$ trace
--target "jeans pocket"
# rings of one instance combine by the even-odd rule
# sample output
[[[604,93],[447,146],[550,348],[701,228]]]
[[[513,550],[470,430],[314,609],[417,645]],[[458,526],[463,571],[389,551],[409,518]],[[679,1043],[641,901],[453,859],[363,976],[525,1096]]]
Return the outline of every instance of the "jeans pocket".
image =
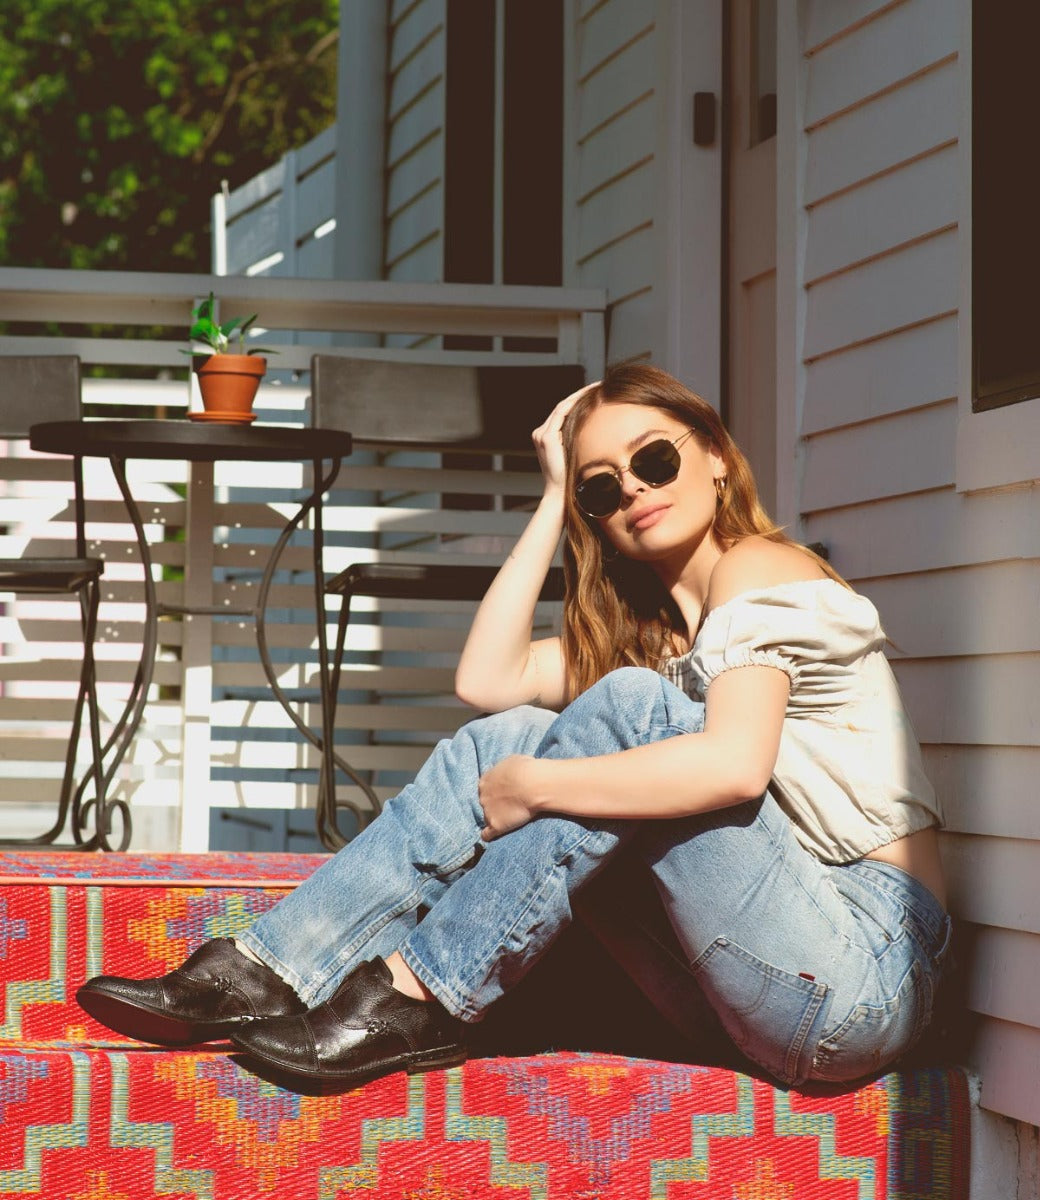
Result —
[[[810,1077],[815,1080],[837,1082],[851,1081],[873,1075],[910,1049],[922,1034],[930,1016],[934,986],[933,973],[923,970],[919,962],[914,960],[892,999],[879,1005],[857,1004],[846,1019],[832,1031],[824,1034],[816,1050]]]
[[[784,1084],[798,1085],[808,1078],[818,1028],[829,1006],[830,989],[814,980],[780,969],[762,960],[729,939],[719,937],[699,957],[691,967],[699,985],[731,1039],[744,1054]]]

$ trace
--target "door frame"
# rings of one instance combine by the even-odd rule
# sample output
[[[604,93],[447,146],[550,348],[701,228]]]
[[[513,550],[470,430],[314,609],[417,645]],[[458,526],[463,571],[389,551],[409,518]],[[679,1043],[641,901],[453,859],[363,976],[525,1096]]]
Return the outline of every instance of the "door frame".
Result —
[[[658,3],[660,60],[659,77],[662,82],[658,155],[661,204],[661,232],[658,248],[662,284],[659,293],[662,365],[718,410],[723,400],[723,310],[721,303],[724,259],[722,238],[723,132],[722,128],[723,0],[662,0]],[[693,145],[693,97],[696,92],[711,92],[716,98],[715,141],[709,146]]]

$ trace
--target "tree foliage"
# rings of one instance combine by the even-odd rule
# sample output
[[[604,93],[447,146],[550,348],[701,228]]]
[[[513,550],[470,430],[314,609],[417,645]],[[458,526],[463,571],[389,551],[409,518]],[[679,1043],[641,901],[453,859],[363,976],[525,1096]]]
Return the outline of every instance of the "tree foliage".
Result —
[[[208,272],[210,264],[210,199],[226,179],[232,189],[320,131],[335,118],[338,0],[2,0],[0,7],[0,265]]]

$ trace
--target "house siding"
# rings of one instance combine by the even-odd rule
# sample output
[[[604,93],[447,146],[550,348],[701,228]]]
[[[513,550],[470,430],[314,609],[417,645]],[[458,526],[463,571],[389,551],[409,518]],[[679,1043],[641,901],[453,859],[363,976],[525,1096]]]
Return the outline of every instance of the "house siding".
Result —
[[[981,1078],[983,1106],[1033,1124],[1040,1123],[1040,888],[1040,822],[1033,797],[1040,760],[1038,600],[1040,575],[1034,489],[957,491],[956,448],[962,329],[958,325],[963,244],[958,222],[964,177],[961,149],[962,7],[938,0],[902,0],[898,3],[811,1],[799,5],[802,110],[798,127],[802,237],[796,278],[805,295],[798,372],[802,445],[800,503],[803,537],[828,545],[833,565],[879,605],[892,646],[890,655],[946,811],[943,845],[953,909],[968,935],[969,1005],[980,1021],[969,1055]]]
[[[446,0],[398,0],[391,4],[389,28],[384,277],[388,280],[433,282],[443,280],[445,74],[446,58]]]
[[[570,285],[606,287],[608,298],[611,360],[646,356],[660,359],[664,350],[654,282],[663,277],[660,261],[660,201],[658,152],[662,99],[659,83],[662,33],[655,6],[632,0],[586,0],[569,7],[568,45],[570,88],[565,102],[569,107],[566,191],[567,232],[565,278]]]

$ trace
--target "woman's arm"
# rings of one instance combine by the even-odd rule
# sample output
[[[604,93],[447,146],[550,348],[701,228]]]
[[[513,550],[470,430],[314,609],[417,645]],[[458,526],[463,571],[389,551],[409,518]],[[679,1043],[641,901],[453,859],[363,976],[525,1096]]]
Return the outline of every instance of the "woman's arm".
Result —
[[[777,758],[790,687],[789,675],[777,667],[756,665],[725,670],[710,683],[705,699],[705,725],[703,733],[682,735],[605,756],[554,760],[512,756],[481,777],[480,796],[487,823],[485,838],[500,836],[539,814],[553,812],[582,817],[626,819],[671,818],[724,807],[759,797],[769,784]],[[753,588],[823,577],[821,569],[798,548],[751,536],[725,553],[716,565],[709,584],[707,606],[712,609]]]
[[[679,735],[613,754],[586,758],[552,759],[512,756],[485,774],[480,781],[480,798],[487,824],[483,835],[487,841],[519,827],[536,815],[553,813],[592,818],[621,819],[668,819],[729,806],[763,795],[775,766],[789,691],[789,677],[782,670],[768,666],[747,666],[726,671],[711,683],[706,698],[705,728],[702,733]]]
[[[459,699],[484,711],[501,711],[525,702],[552,708],[563,707],[566,692],[564,663],[559,637],[532,641],[535,607],[563,530],[566,470],[561,432],[564,419],[585,388],[561,401],[532,436],[545,480],[545,491],[526,528],[483,599],[472,624],[456,671],[455,686]]]

